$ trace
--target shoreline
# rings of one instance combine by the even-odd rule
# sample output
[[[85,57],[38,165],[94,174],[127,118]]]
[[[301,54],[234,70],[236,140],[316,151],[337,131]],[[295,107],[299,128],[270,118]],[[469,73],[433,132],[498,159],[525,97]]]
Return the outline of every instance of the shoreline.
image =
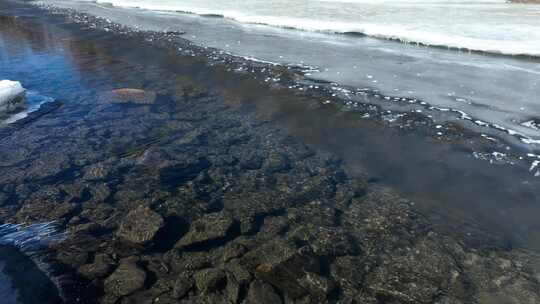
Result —
[[[264,99],[256,99],[263,88],[248,74],[233,74],[229,66],[212,67],[204,57],[179,56],[166,46],[170,37],[165,33],[135,33],[125,36],[64,23],[61,16],[53,16],[55,24],[50,36],[67,35],[70,47],[82,59],[80,63],[90,78],[88,87],[103,90],[110,86],[140,87],[158,96],[149,104],[117,101],[101,94],[89,94],[80,98],[81,104],[74,104],[68,97],[61,106],[0,139],[6,147],[21,145],[31,157],[28,165],[20,161],[20,155],[9,154],[2,166],[11,170],[2,180],[2,194],[10,193],[16,199],[8,205],[3,197],[1,218],[22,221],[59,217],[69,234],[67,239],[49,249],[72,275],[83,303],[156,300],[173,303],[180,299],[215,302],[224,297],[232,301],[255,300],[260,296],[288,301],[335,302],[355,299],[364,303],[388,300],[425,303],[437,300],[495,299],[501,292],[522,301],[540,299],[534,288],[537,280],[518,264],[531,257],[521,251],[491,245],[474,249],[460,238],[461,230],[454,237],[433,230],[432,223],[415,211],[411,201],[405,200],[371,180],[363,167],[355,179],[344,172],[342,160],[303,143],[283,125],[285,112],[273,107],[262,107]],[[298,114],[307,107],[317,109],[322,117],[336,111],[321,105],[327,96],[295,94],[285,87],[266,86],[263,90]],[[31,13],[15,23],[47,23],[39,15]],[[156,218],[146,230],[138,231],[129,223]],[[509,272],[515,276],[498,287],[493,281]],[[287,68],[278,67],[278,76],[294,78]],[[136,45],[142,48],[130,56],[129,47]],[[137,71],[142,79],[130,77],[128,71]],[[55,32],[60,24],[68,34]],[[110,71],[96,78],[95,71]],[[397,281],[388,283],[388,276],[396,277]],[[429,266],[444,267],[442,273]],[[469,283],[475,287],[461,291]],[[66,96],[77,94],[65,89]],[[490,275],[485,284],[484,270]],[[139,239],[141,233],[151,239]],[[193,274],[195,281],[184,275]],[[124,275],[138,278],[135,282]]]
[[[163,32],[156,32],[122,25],[105,18],[51,5],[43,5],[43,9],[60,14],[65,14],[75,23],[88,24],[95,23],[107,30],[120,31],[125,34],[131,32],[145,31],[156,34],[156,43],[173,50],[178,49],[180,54],[206,57],[213,64],[224,64],[231,70],[244,72],[253,71],[256,77],[266,77],[265,82],[269,82],[276,86],[308,92],[320,96],[325,96],[327,102],[340,109],[357,112],[381,120],[381,124],[388,124],[401,129],[400,121],[405,120],[419,121],[414,128],[430,137],[444,141],[450,141],[460,137],[467,137],[474,134],[475,142],[482,141],[486,148],[479,151],[488,161],[501,163],[500,155],[504,157],[503,161],[512,165],[516,164],[528,170],[533,162],[540,158],[535,139],[526,134],[493,122],[484,121],[456,107],[433,104],[428,100],[412,96],[406,97],[390,93],[382,94],[379,89],[369,86],[356,87],[351,85],[345,85],[314,77],[310,72],[313,67],[296,64],[283,64],[261,61],[248,57],[241,56],[221,49],[198,45],[185,37],[184,31],[170,31],[168,37],[162,37]],[[537,118],[530,115],[520,126],[528,123],[534,126]],[[397,121],[391,117],[398,117]]]
[[[108,22],[121,24],[136,30],[150,30],[181,33],[183,37],[213,52],[210,57],[222,57],[227,54],[234,54],[247,59],[257,57],[266,62],[275,62],[285,66],[294,65],[319,67],[315,70],[304,72],[308,78],[332,82],[338,89],[331,93],[339,95],[347,91],[345,98],[348,103],[371,103],[396,113],[418,110],[440,122],[454,122],[489,137],[501,138],[510,143],[511,153],[528,160],[530,154],[538,155],[538,129],[535,125],[539,110],[535,103],[536,76],[540,72],[535,64],[521,59],[505,58],[427,48],[367,38],[354,39],[343,37],[333,38],[327,43],[321,43],[329,36],[314,33],[302,35],[292,34],[287,31],[274,30],[256,27],[245,31],[236,23],[179,14],[104,6],[96,4],[81,4],[73,5],[53,1],[44,7],[74,9],[81,13],[99,16]],[[265,51],[258,48],[262,45],[291,45],[291,50],[272,47]],[[320,55],[312,56],[311,49],[320,49]],[[387,54],[386,49],[403,55],[395,56]],[[505,79],[523,79],[519,82],[509,82]],[[342,57],[341,61],[332,60],[335,56]],[[204,50],[196,54],[207,55]],[[397,96],[402,102],[394,102]],[[338,48],[334,43],[344,45]]]

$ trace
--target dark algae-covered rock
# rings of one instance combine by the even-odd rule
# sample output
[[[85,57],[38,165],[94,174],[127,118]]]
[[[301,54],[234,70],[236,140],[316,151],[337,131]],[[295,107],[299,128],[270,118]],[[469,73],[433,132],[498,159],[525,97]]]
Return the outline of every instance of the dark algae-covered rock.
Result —
[[[415,204],[378,183],[360,166],[354,168],[358,174],[351,174],[342,159],[296,138],[266,107],[269,103],[282,101],[304,111],[303,101],[320,107],[323,95],[304,96],[265,82],[266,73],[257,78],[231,72],[236,61],[209,65],[207,56],[178,55],[178,49],[190,50],[196,46],[187,45],[174,33],[130,32],[104,20],[69,12],[69,21],[92,22],[92,27],[67,24],[62,14],[20,18],[0,17],[0,26],[15,27],[24,41],[39,44],[34,50],[62,49],[72,55],[63,69],[77,69],[58,82],[65,96],[63,105],[8,132],[0,131],[0,223],[55,222],[65,233],[60,243],[47,244],[42,266],[51,265],[51,281],[67,287],[64,303],[150,304],[175,303],[316,304],[320,303],[405,304],[443,304],[540,303],[539,258],[531,252],[493,242],[469,242],[465,232],[441,230],[418,211]],[[273,77],[293,78],[294,68],[264,66]],[[489,234],[479,231],[475,238],[489,240]],[[41,45],[40,41],[53,44],[58,48]],[[262,94],[275,99],[256,99]]]

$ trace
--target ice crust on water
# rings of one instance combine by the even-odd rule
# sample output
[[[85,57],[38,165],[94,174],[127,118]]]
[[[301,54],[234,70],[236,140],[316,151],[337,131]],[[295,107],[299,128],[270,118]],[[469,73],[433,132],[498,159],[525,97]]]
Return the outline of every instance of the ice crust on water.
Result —
[[[536,6],[510,6],[503,0],[474,0],[470,1],[452,0],[404,0],[382,1],[375,0],[347,1],[254,0],[244,1],[203,0],[69,0],[68,1],[107,3],[114,6],[167,12],[181,12],[207,16],[219,16],[242,23],[308,31],[332,33],[356,33],[381,38],[428,45],[506,54],[524,54],[540,56],[539,36],[536,32],[540,25],[536,16],[539,10]]]
[[[28,89],[25,93],[26,102],[27,104],[27,108],[20,112],[14,114],[9,117],[4,121],[0,123],[9,124],[16,122],[21,119],[26,118],[30,113],[38,110],[43,104],[54,101],[54,98],[42,95],[37,92],[32,91]]]
[[[533,120],[529,120],[531,121],[527,121],[520,124],[524,126],[530,128],[539,130],[540,129],[540,125],[537,121]]]
[[[21,84],[20,82],[7,80],[0,80],[0,105],[2,105],[11,101],[14,99],[24,95],[25,94],[25,90]]]

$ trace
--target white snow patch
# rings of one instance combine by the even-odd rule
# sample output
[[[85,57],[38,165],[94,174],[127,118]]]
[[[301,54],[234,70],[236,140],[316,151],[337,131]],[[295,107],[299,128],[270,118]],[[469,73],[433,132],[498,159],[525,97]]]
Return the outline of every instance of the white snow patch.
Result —
[[[0,80],[0,106],[1,106],[12,101],[17,98],[24,96],[25,92],[25,90],[22,86],[20,82],[7,80]]]
[[[531,121],[527,121],[520,124],[526,127],[538,130],[540,129],[540,125],[535,121],[533,120],[529,120]]]

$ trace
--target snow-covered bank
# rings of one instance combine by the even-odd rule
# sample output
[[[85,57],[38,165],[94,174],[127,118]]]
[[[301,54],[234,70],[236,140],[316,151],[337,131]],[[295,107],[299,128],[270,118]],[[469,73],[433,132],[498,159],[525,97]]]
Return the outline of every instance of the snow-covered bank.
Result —
[[[0,112],[14,112],[20,109],[24,108],[24,103],[26,90],[22,86],[20,82],[7,80],[0,80]]]

